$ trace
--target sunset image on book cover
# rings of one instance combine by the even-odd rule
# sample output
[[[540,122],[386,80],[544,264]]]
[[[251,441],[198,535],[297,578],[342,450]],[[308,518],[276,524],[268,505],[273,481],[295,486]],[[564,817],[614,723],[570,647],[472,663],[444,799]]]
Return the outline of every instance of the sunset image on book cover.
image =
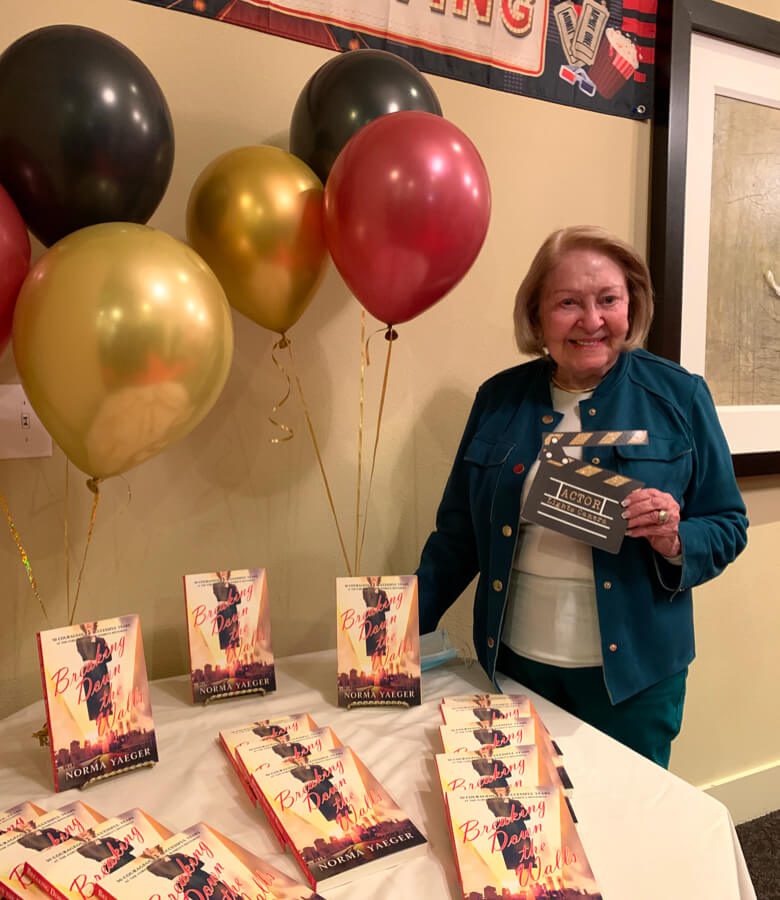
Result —
[[[421,697],[418,594],[416,576],[370,576],[337,579],[337,630],[338,706],[343,707],[392,704],[410,706],[420,705]]]
[[[49,740],[56,791],[79,787],[94,779],[112,775],[126,769],[156,763],[158,756],[139,617],[135,614],[38,632],[38,648],[49,733]]]
[[[238,694],[271,692],[276,689],[274,659],[271,647],[270,619],[266,569],[257,568],[184,575],[184,583],[193,701],[202,703]]]

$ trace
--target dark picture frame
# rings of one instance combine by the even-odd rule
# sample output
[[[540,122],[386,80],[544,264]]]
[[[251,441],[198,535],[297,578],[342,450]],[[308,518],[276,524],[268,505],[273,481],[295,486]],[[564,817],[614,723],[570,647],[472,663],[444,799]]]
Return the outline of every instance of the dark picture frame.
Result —
[[[681,360],[681,330],[683,306],[683,261],[688,130],[689,80],[692,35],[697,33],[724,40],[742,47],[780,56],[780,22],[708,0],[667,0],[658,4],[655,83],[655,110],[652,135],[650,245],[649,263],[656,293],[656,312],[648,343],[652,351],[675,361]],[[732,457],[737,476],[762,475],[780,473],[780,447],[776,451],[739,453]]]

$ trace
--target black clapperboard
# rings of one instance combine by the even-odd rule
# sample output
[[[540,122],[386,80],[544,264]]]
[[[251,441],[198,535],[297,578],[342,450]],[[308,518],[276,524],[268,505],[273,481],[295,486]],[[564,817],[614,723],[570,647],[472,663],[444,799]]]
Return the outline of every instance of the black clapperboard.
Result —
[[[612,553],[618,553],[626,531],[626,520],[621,517],[621,501],[632,491],[643,486],[642,482],[565,455],[564,446],[610,446],[648,443],[647,430],[626,431],[575,432],[557,432],[545,434],[539,457],[540,465],[520,513],[524,520],[547,528]]]

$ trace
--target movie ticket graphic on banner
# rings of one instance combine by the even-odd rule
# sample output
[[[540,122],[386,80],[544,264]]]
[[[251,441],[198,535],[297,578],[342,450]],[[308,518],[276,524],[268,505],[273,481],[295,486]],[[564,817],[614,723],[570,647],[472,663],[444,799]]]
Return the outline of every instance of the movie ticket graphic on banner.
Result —
[[[150,5],[163,6],[335,50],[379,49],[392,51],[425,72],[501,90],[610,114],[642,119],[651,117],[657,0],[413,0],[213,0],[183,0],[172,5],[165,0],[135,0]]]

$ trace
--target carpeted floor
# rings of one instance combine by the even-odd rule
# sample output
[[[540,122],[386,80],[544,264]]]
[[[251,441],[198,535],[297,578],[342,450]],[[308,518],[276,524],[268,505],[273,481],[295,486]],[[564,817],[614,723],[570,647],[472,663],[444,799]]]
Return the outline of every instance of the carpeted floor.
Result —
[[[736,829],[757,895],[758,900],[780,900],[780,809],[759,818],[737,826]]]

